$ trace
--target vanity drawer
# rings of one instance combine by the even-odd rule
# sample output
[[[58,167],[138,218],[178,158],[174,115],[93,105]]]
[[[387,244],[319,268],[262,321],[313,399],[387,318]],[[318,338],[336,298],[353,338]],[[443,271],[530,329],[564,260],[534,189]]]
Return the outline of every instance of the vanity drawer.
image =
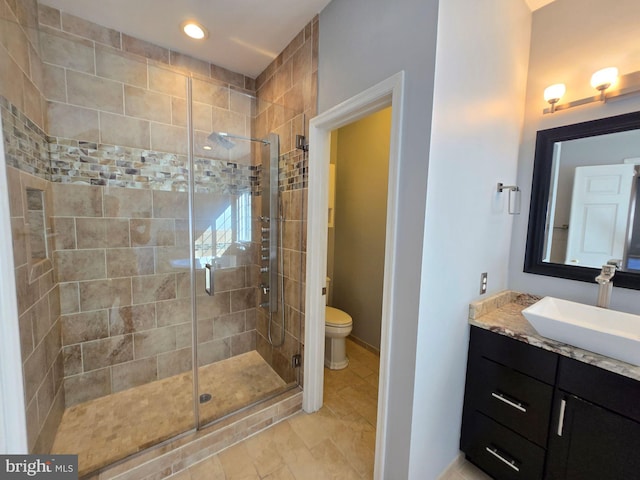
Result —
[[[471,388],[468,406],[472,409],[478,410],[507,427],[544,448],[546,444],[553,394],[553,387],[485,358],[479,357],[472,368]]]
[[[469,356],[474,358],[480,356],[487,358],[551,385],[555,384],[558,361],[558,355],[553,353],[494,332],[472,326],[470,334],[470,347]]]
[[[470,430],[464,450],[470,460],[484,470],[494,478],[500,480],[538,480],[542,478],[544,465],[545,451],[537,446],[478,412],[474,412],[470,420]]]

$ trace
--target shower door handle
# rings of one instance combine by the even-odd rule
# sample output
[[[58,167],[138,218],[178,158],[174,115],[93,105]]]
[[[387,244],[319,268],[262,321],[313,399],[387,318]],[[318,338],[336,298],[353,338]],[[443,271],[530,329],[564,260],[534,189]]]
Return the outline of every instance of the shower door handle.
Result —
[[[213,269],[211,264],[205,264],[205,292],[210,296],[214,296],[214,284]]]

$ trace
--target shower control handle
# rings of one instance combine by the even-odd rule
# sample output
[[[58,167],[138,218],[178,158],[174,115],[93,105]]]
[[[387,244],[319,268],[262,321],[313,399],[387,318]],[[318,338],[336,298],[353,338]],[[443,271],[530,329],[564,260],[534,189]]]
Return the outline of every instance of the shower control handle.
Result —
[[[261,232],[264,233],[268,233],[270,230],[270,228],[268,227],[261,227]]]
[[[267,267],[261,267],[260,270],[261,273],[267,273],[269,270],[269,268]]]
[[[264,261],[265,261],[269,260],[269,256],[267,255],[265,256],[264,254],[262,257],[261,255],[261,260]]]
[[[260,287],[262,291],[263,294],[266,295],[269,293],[270,289],[271,288],[267,285],[261,284]]]

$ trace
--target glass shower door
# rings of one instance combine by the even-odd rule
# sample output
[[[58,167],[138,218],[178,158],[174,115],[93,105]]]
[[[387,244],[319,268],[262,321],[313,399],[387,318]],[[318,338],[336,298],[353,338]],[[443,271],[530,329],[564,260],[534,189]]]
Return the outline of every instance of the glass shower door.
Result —
[[[193,153],[195,169],[193,212],[193,235],[196,272],[196,317],[199,417],[199,425],[204,425],[279,393],[297,384],[297,368],[289,367],[290,373],[284,376],[275,363],[274,348],[284,349],[286,336],[281,328],[286,308],[284,300],[284,275],[285,253],[282,247],[282,235],[278,233],[281,200],[278,194],[279,135],[266,135],[255,137],[256,98],[197,78],[193,80]],[[274,205],[269,223],[264,212],[265,170],[271,159],[275,169]],[[298,338],[285,343],[289,350],[299,353],[301,344]],[[269,314],[272,318],[271,333],[273,345],[269,342]],[[218,98],[217,105],[206,108],[207,102]],[[289,357],[286,361],[288,368],[292,361]]]

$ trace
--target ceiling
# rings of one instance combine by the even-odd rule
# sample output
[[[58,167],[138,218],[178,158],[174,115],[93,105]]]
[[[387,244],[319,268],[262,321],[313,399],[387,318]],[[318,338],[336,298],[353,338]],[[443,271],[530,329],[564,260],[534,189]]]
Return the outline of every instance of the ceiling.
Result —
[[[534,11],[545,6],[546,5],[556,0],[525,0],[531,11]]]
[[[39,0],[42,3],[96,23],[173,50],[178,51],[254,78],[266,68],[271,62],[304,27],[307,23],[327,5],[329,0]],[[208,39],[198,41],[190,39],[181,32],[180,25],[184,20],[195,19],[209,30]]]
[[[41,3],[144,40],[209,62],[253,78],[260,74],[313,17],[328,4],[331,0],[40,0]],[[199,41],[190,39],[181,32],[180,25],[183,21],[195,19],[209,30],[209,38]],[[525,0],[532,12],[555,0]]]

